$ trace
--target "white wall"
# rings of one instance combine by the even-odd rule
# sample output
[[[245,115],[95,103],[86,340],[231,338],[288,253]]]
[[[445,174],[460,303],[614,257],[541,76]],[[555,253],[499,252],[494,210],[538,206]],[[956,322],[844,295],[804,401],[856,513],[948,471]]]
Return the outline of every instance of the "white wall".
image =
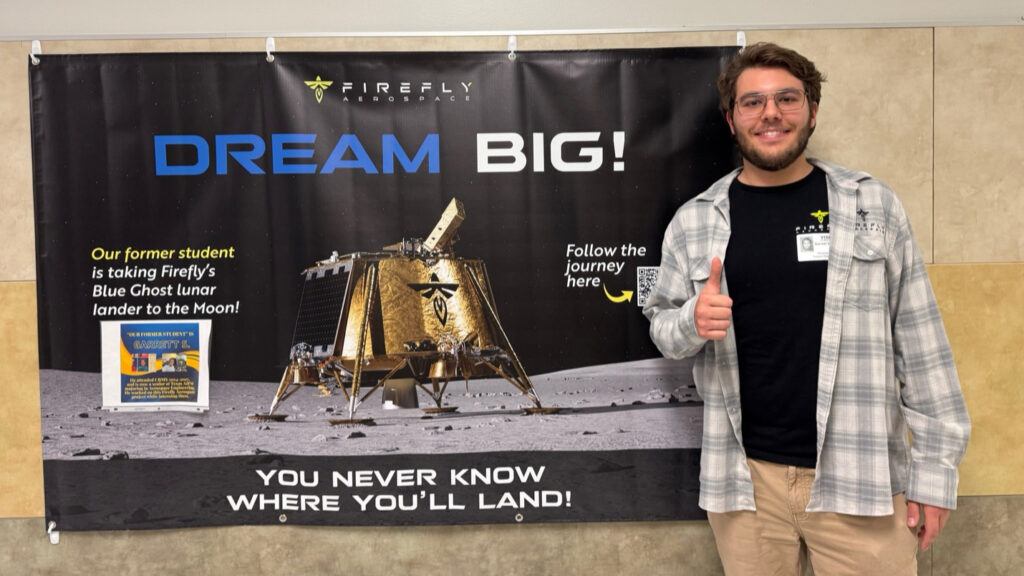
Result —
[[[711,30],[782,28],[828,28],[987,25],[1024,25],[1024,3],[1019,0],[831,0],[733,0],[728,2],[681,0],[428,0],[135,0],[0,0],[0,40],[111,38],[376,35],[456,35],[549,32]]]

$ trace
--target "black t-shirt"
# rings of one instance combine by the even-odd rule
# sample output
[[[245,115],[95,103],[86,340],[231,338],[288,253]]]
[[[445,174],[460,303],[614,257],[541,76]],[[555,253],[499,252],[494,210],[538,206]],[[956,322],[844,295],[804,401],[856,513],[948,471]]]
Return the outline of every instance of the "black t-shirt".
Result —
[[[729,294],[733,301],[733,322],[737,345],[740,383],[744,447],[749,457],[790,465],[816,467],[816,408],[818,371],[827,271],[829,221],[826,175],[816,166],[808,176],[794,183],[773,187],[753,187],[734,181],[729,190],[731,235],[724,262]]]

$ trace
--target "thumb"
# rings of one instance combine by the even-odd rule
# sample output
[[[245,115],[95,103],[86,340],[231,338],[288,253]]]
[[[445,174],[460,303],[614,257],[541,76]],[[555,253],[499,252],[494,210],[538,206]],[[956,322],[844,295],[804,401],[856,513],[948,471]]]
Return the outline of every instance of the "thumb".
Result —
[[[721,294],[721,278],[723,266],[722,262],[718,257],[714,257],[711,262],[711,267],[709,277],[704,289],[704,293],[717,294]]]
[[[915,502],[907,501],[907,523],[909,527],[914,528],[918,526],[920,519],[920,506]]]

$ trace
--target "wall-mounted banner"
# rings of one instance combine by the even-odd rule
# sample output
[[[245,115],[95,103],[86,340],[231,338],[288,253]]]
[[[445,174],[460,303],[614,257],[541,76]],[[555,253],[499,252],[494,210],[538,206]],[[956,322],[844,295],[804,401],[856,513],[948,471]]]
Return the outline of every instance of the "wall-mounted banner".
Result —
[[[696,493],[702,419],[688,364],[659,359],[640,308],[655,279],[663,230],[677,208],[734,166],[732,143],[717,107],[715,79],[735,47],[584,52],[486,53],[280,53],[271,63],[261,54],[51,55],[30,66],[46,515],[61,530],[151,528],[229,524],[399,524],[682,519],[699,517]],[[209,377],[208,412],[114,412],[103,387],[101,326],[118,326],[114,341],[155,348],[117,358],[121,405],[179,393],[191,400],[192,336],[174,344],[157,334],[209,329],[209,355],[197,357]]]

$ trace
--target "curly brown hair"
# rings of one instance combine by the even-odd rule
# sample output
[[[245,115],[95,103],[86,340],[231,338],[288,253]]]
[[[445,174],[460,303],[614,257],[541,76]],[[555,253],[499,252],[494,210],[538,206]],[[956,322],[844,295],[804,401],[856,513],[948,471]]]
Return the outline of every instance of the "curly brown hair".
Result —
[[[735,90],[738,77],[748,68],[777,68],[785,70],[801,81],[808,99],[816,105],[821,101],[821,84],[826,81],[825,77],[818,71],[813,62],[795,51],[769,42],[759,42],[748,46],[733,57],[719,77],[717,83],[720,96],[720,107],[723,114],[727,115],[732,109],[735,102]]]

